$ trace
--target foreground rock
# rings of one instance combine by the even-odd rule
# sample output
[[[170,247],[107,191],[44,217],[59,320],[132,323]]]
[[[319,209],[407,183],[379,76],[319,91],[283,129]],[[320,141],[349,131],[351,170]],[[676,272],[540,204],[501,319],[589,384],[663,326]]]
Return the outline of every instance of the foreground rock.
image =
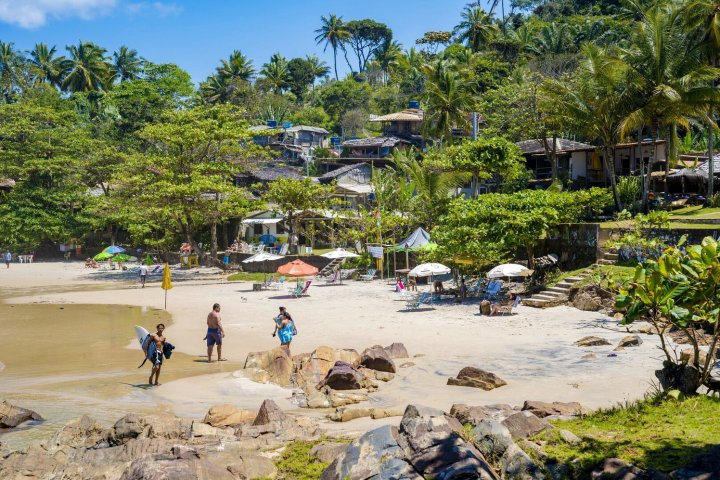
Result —
[[[601,310],[610,311],[614,308],[614,298],[611,292],[603,289],[596,285],[584,285],[579,287],[573,286],[568,293],[568,303],[579,310],[588,311],[597,311]]]
[[[491,390],[507,384],[503,379],[492,373],[473,367],[466,367],[461,369],[456,378],[449,378],[446,385],[464,386],[478,388],[485,390]]]
[[[364,350],[361,357],[361,365],[369,369],[376,370],[383,372],[396,373],[396,367],[394,362],[386,350],[378,345]]]
[[[213,427],[228,426],[236,425],[254,420],[258,413],[250,410],[238,409],[232,405],[226,404],[221,405],[217,405],[210,408],[203,421],[205,423],[212,425]]]
[[[407,350],[403,343],[396,342],[384,348],[385,350],[392,359],[399,359],[410,358]]]
[[[575,345],[580,347],[601,346],[610,345],[610,342],[605,339],[599,337],[593,336],[587,336],[575,341]]]
[[[16,427],[22,423],[31,420],[41,421],[43,418],[39,414],[34,411],[15,406],[4,401],[0,405],[0,428],[12,428]]]
[[[350,364],[338,360],[328,372],[326,376],[318,386],[321,387],[327,386],[335,390],[356,390],[365,387],[365,376]]]
[[[525,411],[529,411],[539,418],[542,418],[554,416],[579,416],[582,412],[582,405],[576,402],[553,402],[551,403],[539,401],[531,401],[529,400],[524,402],[523,406],[521,410]]]

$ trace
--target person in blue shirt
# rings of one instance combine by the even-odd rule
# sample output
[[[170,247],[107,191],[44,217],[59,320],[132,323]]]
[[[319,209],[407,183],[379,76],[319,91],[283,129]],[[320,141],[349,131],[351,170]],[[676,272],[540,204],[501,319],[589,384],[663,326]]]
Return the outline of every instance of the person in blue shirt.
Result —
[[[294,322],[291,316],[284,307],[280,307],[280,312],[274,319],[275,328],[272,335],[274,338],[277,334],[282,346],[289,348],[290,343],[292,342],[293,336],[297,334],[297,331],[295,327]]]

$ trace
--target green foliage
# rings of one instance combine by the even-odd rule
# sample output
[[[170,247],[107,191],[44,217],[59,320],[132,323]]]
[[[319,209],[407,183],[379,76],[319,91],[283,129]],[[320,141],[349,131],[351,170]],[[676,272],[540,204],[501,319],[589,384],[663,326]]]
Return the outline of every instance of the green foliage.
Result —
[[[711,208],[716,208],[720,207],[720,193],[717,193],[707,199],[707,206]]]
[[[312,214],[313,210],[323,210],[331,207],[333,203],[331,196],[334,191],[334,186],[313,183],[310,178],[297,179],[281,178],[268,184],[267,190],[262,196],[263,200],[274,210],[282,214],[287,219],[290,235],[299,233],[298,215],[303,216],[306,212]]]
[[[653,469],[668,472],[686,465],[689,459],[701,453],[706,453],[720,441],[720,434],[714,426],[720,402],[707,396],[696,396],[675,400],[662,400],[651,398],[635,403],[610,409],[602,409],[576,420],[552,422],[556,427],[569,430],[582,439],[577,445],[567,443],[557,434],[557,430],[548,430],[534,437],[534,441],[543,441],[543,451],[569,469],[568,479],[589,479],[591,471],[606,458],[617,458],[643,469]]]
[[[320,104],[335,122],[339,121],[342,114],[348,110],[357,109],[362,109],[367,110],[371,96],[371,88],[369,84],[362,82],[358,82],[351,78],[348,78],[343,80],[332,82],[316,89]]]
[[[634,203],[640,199],[641,191],[641,181],[640,177],[630,176],[619,177],[617,184],[618,195],[622,204],[627,208],[631,208]]]
[[[310,455],[310,449],[320,442],[294,441],[286,446],[279,459],[275,462],[278,469],[279,478],[283,478],[287,480],[315,480],[319,479],[322,473],[329,465]]]
[[[227,279],[229,281],[238,281],[259,282],[264,281],[267,275],[263,273],[242,272],[238,272],[228,276]]]
[[[315,107],[309,106],[292,113],[289,117],[289,121],[296,125],[307,125],[326,128],[331,130],[333,125],[329,116],[322,107]]]

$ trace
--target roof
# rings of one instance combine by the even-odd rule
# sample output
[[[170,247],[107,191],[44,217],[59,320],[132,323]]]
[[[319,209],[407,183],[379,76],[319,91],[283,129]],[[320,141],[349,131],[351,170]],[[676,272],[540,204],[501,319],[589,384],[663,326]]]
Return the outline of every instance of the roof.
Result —
[[[350,164],[352,165],[347,165],[332,171],[326,173],[318,178],[322,180],[327,179],[334,179],[341,175],[351,171],[359,168],[363,168],[367,164]]]
[[[706,160],[699,163],[697,167],[695,168],[695,172],[700,173],[707,177],[709,173],[709,168],[708,161]],[[713,175],[716,176],[720,175],[720,154],[716,154],[713,158]]]
[[[368,121],[375,122],[387,122],[398,121],[421,122],[423,121],[424,113],[422,110],[416,109],[407,109],[400,112],[393,113],[381,116],[371,116]]]
[[[249,127],[248,130],[252,132],[260,132],[269,131],[267,130],[275,131],[280,130],[279,128],[275,127],[270,127],[267,125],[257,125],[255,126]]]
[[[290,168],[278,167],[267,167],[257,171],[245,173],[237,175],[239,177],[253,177],[261,181],[273,181],[281,178],[302,179],[303,175]]]
[[[368,194],[374,192],[374,186],[370,184],[340,184],[340,183],[335,186],[341,190],[345,190],[352,193],[359,194]]]
[[[395,137],[369,137],[369,138],[349,140],[344,142],[342,145],[349,148],[358,147],[393,147],[400,143],[410,144],[408,141]]]
[[[274,224],[278,223],[284,219],[282,218],[249,218],[242,220],[243,225],[244,224]]]
[[[325,129],[320,127],[316,127],[303,125],[298,125],[290,128],[286,129],[287,132],[308,131],[322,134],[329,135],[329,132]]]
[[[418,227],[411,235],[402,241],[398,243],[398,247],[402,249],[415,249],[427,245],[430,241],[430,234],[421,227]]]
[[[582,151],[591,151],[596,149],[596,147],[591,145],[562,138],[556,138],[556,153]],[[540,153],[545,154],[545,149],[540,140],[535,139],[531,140],[526,140],[515,143],[521,149],[523,154],[535,154]],[[550,151],[553,147],[553,143],[552,139],[546,139],[547,145]]]

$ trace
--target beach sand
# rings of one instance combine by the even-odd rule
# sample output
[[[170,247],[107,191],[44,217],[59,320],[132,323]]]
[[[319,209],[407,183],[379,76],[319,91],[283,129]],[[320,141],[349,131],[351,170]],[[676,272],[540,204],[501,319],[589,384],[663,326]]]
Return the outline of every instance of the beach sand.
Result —
[[[318,345],[357,349],[400,342],[406,345],[413,366],[400,368],[396,378],[371,396],[370,405],[402,408],[409,403],[419,403],[448,410],[453,403],[522,405],[525,400],[576,401],[589,408],[607,407],[642,397],[654,381],[653,371],[662,365],[657,336],[642,335],[643,344],[617,352],[611,351],[627,333],[615,320],[596,312],[584,312],[565,306],[543,309],[520,306],[512,316],[478,316],[477,300],[461,304],[447,303],[417,311],[405,311],[405,303],[385,281],[361,282],[349,281],[341,285],[326,285],[321,281],[314,282],[309,291],[310,296],[297,299],[288,296],[289,284],[283,291],[252,291],[252,282],[226,282],[223,275],[176,283],[168,295],[168,312],[173,320],[165,335],[181,353],[197,359],[205,354],[205,319],[213,303],[220,302],[226,334],[223,356],[240,366],[249,352],[267,350],[277,345],[272,319],[282,304],[294,317],[299,333],[292,343],[292,354],[313,351]],[[143,290],[133,277],[113,272],[101,273],[84,269],[81,263],[14,264],[11,269],[0,271],[0,283],[5,303],[16,305],[26,303],[105,305],[116,304],[162,309],[164,294],[156,274]],[[256,408],[264,398],[273,398],[283,408],[320,417],[323,413],[296,408],[290,401],[292,390],[253,383],[220,364],[191,363],[186,368],[197,368],[202,375],[172,380],[150,391],[156,403],[179,415],[200,418],[213,404],[230,403],[246,408]],[[447,379],[466,366],[478,367],[501,376],[509,385],[490,391],[446,385]],[[606,338],[612,346],[579,348],[573,342],[589,334]],[[362,419],[328,428],[362,431],[380,423]],[[591,352],[598,358],[587,360],[580,357]],[[132,345],[133,331],[127,330],[128,345]],[[92,332],[92,319],[87,320],[87,329]],[[148,372],[137,373],[141,382]]]

